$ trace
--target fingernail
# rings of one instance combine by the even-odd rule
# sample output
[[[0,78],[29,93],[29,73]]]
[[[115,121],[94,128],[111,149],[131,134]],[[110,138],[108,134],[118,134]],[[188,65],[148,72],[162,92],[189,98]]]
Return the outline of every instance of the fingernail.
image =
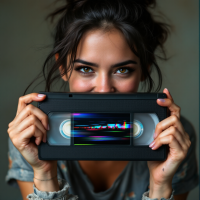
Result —
[[[156,132],[155,132],[153,136],[154,140],[155,139],[157,135]]]
[[[168,91],[170,91],[166,88],[164,88]]]
[[[154,141],[148,146],[151,147],[155,144],[155,141]]]
[[[160,100],[158,101],[165,102],[165,100],[163,99],[157,99]]]
[[[42,97],[46,95],[42,94],[38,94],[38,97],[42,98]]]
[[[155,149],[155,143],[151,148],[151,149]]]

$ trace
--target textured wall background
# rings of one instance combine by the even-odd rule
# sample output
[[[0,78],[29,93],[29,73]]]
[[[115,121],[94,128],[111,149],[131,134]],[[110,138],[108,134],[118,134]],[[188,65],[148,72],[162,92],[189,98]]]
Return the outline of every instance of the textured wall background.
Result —
[[[0,155],[1,159],[0,182],[0,199],[21,199],[20,191],[9,186],[4,181],[8,165],[7,154],[8,148],[7,143],[8,137],[7,133],[8,123],[12,121],[15,116],[18,102],[18,98],[22,95],[25,88],[38,73],[47,54],[51,48],[40,48],[53,43],[50,34],[50,25],[44,19],[47,13],[54,7],[49,5],[53,0],[36,0],[32,1],[20,0],[0,0],[0,42],[1,46],[0,51],[0,89],[1,93],[0,97],[0,110],[1,116],[0,125],[1,129],[0,140]],[[162,90],[167,87],[173,96],[175,103],[181,107],[181,114],[187,118],[194,126],[197,136],[197,157],[199,162],[199,70],[199,0],[159,0],[157,10],[161,10],[167,17],[169,22],[173,24],[173,31],[166,44],[166,48],[168,52],[168,56],[172,56],[172,58],[166,62],[159,61],[164,78]],[[189,193],[188,200],[199,199],[199,188],[197,187]],[[43,90],[43,84],[41,84],[32,91],[38,92]],[[156,76],[153,72],[152,77]],[[29,89],[29,93],[33,92]],[[57,90],[57,85],[54,90]]]

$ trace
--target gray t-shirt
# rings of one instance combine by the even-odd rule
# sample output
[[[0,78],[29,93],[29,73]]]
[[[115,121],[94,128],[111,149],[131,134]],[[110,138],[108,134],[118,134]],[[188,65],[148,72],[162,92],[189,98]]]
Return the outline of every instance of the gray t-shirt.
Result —
[[[58,173],[58,179],[64,179],[68,182],[70,186],[69,193],[77,195],[81,199],[85,199],[106,200],[110,199],[121,200],[141,200],[143,193],[149,189],[149,170],[147,165],[147,161],[130,161],[118,177],[110,188],[105,191],[96,193],[94,192],[92,183],[87,176],[82,170],[78,162],[79,161],[58,161],[58,165],[57,169]],[[191,142],[192,143],[189,149],[186,158],[182,162],[176,172],[173,178],[172,183],[172,187],[174,190],[174,195],[184,193],[193,189],[198,185],[199,179],[196,156],[195,149],[196,151],[196,137],[194,129],[190,123],[181,115],[181,122],[186,132],[189,134]],[[13,145],[9,138],[9,169],[6,176],[6,182],[13,186],[18,186],[16,180],[27,181],[33,181],[33,172],[32,168]]]

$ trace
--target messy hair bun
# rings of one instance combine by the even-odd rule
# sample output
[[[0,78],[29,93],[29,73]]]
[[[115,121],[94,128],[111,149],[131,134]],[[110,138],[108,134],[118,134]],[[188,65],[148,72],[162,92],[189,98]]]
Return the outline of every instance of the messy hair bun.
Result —
[[[155,92],[159,91],[162,85],[162,75],[159,67],[156,61],[155,51],[158,46],[162,51],[163,55],[162,59],[166,59],[166,56],[163,45],[167,38],[170,26],[164,23],[155,21],[147,8],[156,6],[156,0],[65,0],[66,4],[62,7],[56,10],[48,16],[53,21],[55,16],[61,16],[57,23],[54,39],[54,46],[52,51],[48,56],[44,63],[42,72],[46,82],[45,91],[50,91],[52,82],[64,75],[70,72],[70,78],[73,67],[73,61],[75,60],[76,56],[77,47],[83,35],[88,31],[94,29],[108,30],[114,28],[122,32],[130,48],[134,53],[134,54],[140,58],[141,67],[145,86],[148,84],[147,92],[151,92],[154,87],[154,82],[151,77],[150,74],[153,68],[155,68],[157,72],[159,81]],[[61,65],[63,68],[63,73],[60,75],[59,68]],[[55,55],[59,53],[59,57],[55,62]],[[147,66],[151,65],[149,73]],[[32,83],[26,88],[25,92]],[[63,87],[65,84],[63,81]]]

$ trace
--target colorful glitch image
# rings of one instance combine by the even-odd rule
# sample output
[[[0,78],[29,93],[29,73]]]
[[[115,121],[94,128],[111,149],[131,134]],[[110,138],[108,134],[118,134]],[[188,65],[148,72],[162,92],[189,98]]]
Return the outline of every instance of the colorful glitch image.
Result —
[[[130,133],[131,129],[130,122],[130,113],[73,113],[74,123],[74,128],[73,132],[74,138],[74,145],[126,145],[130,145]]]

